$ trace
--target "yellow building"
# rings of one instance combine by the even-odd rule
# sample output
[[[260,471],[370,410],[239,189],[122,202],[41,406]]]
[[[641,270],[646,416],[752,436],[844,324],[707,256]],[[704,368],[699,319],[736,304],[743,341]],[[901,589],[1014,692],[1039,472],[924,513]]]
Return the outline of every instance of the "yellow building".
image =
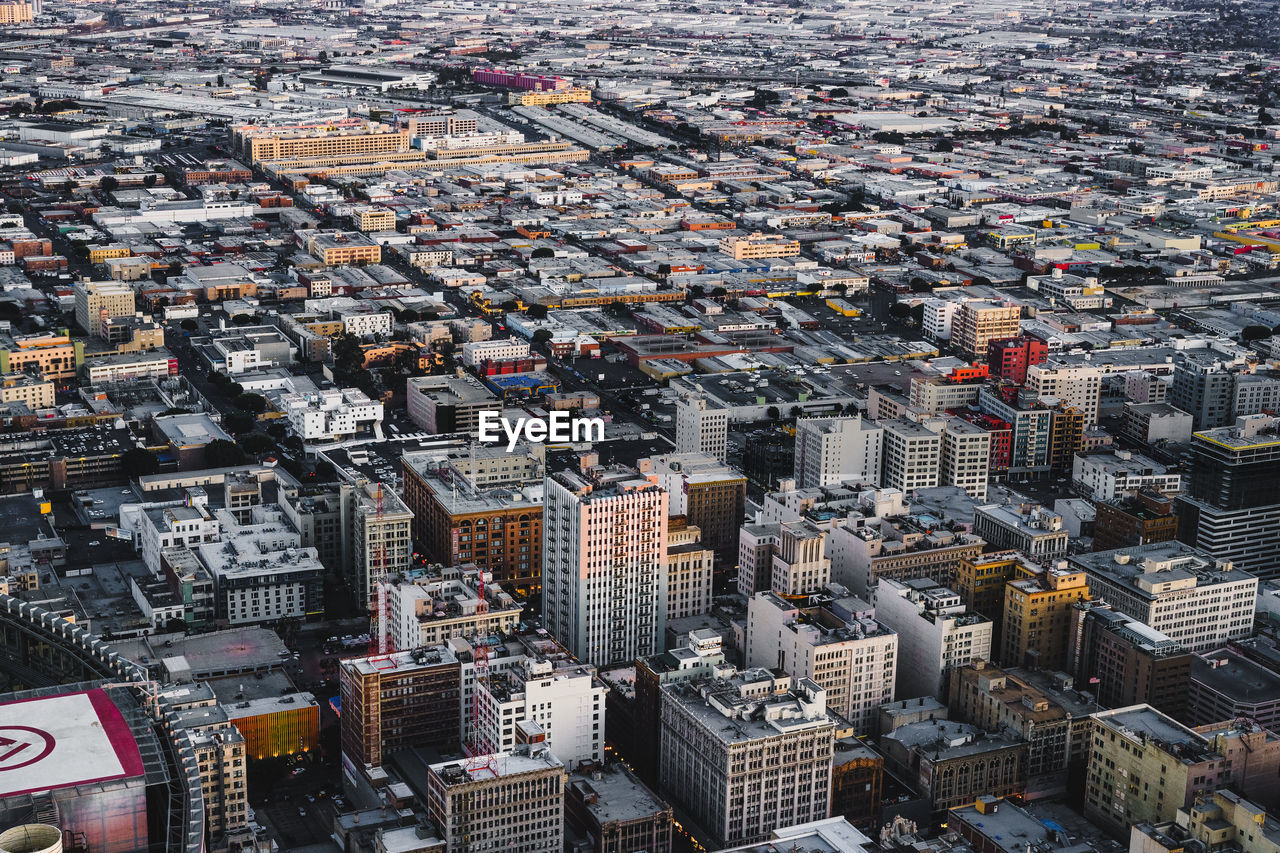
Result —
[[[591,90],[584,88],[568,88],[560,90],[513,93],[510,97],[510,102],[528,106],[543,106],[553,104],[574,103],[586,103],[591,101]]]
[[[236,153],[248,157],[255,165],[264,161],[289,159],[338,158],[349,155],[407,152],[410,147],[410,138],[408,130],[381,123],[358,120],[347,120],[339,122],[274,126],[245,125],[232,130],[232,144]]]
[[[32,411],[55,406],[55,387],[53,382],[47,379],[35,377],[25,373],[8,373],[0,376],[0,403],[24,402]]]
[[[119,244],[111,244],[103,246],[91,246],[89,249],[89,261],[94,264],[102,263],[109,259],[130,257],[132,254],[131,249],[127,246]]]
[[[84,360],[84,342],[72,340],[66,329],[59,332],[20,336],[0,335],[0,374],[23,372],[38,372],[49,380],[73,379]]]
[[[1068,663],[1067,656],[1071,627],[1071,613],[1076,602],[1090,600],[1086,571],[1061,568],[1046,568],[1027,565],[1016,570],[1030,575],[1006,582],[1002,636],[1002,661],[1005,666],[1032,666],[1051,671],[1066,671]]]
[[[788,239],[781,235],[765,235],[760,232],[755,232],[745,237],[727,236],[719,240],[719,251],[737,260],[746,259],[789,257],[800,255],[800,245],[798,241]]]
[[[969,611],[979,613],[992,621],[998,631],[1002,623],[1007,583],[1012,580],[1029,576],[1034,573],[1035,564],[1028,564],[1026,558],[1018,551],[1010,550],[985,554],[960,561],[955,570],[954,588]],[[993,641],[993,649],[1000,647]]]
[[[98,336],[101,332],[103,321],[114,317],[133,316],[136,303],[134,291],[127,285],[112,281],[103,282],[77,282],[74,287],[74,299],[76,323],[89,335]]]
[[[382,231],[394,231],[396,227],[396,220],[394,211],[384,208],[369,207],[358,209],[351,214],[351,220],[354,227],[358,230],[366,233]]]
[[[339,232],[317,234],[310,239],[308,246],[309,253],[324,264],[332,266],[366,263],[375,264],[381,262],[381,246],[364,234],[356,233]]]
[[[34,20],[34,10],[32,4],[28,2],[14,2],[10,3],[0,3],[0,26],[30,23]]]

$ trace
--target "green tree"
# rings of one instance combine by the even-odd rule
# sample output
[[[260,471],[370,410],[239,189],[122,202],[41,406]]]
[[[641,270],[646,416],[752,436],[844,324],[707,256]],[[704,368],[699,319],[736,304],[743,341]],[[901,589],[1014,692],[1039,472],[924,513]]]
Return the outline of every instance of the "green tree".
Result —
[[[119,188],[119,181],[113,176],[109,175],[102,178],[99,185],[103,191],[109,193],[114,191]]]
[[[235,315],[231,318],[231,322],[235,325],[240,326],[250,325],[257,321],[256,315],[241,313]]]
[[[548,309],[546,305],[538,304],[529,305],[525,313],[532,319],[545,319],[548,315]]]
[[[252,431],[256,423],[256,419],[249,413],[237,410],[226,414],[223,419],[223,427],[230,433],[238,436]]]
[[[198,323],[194,320],[190,318],[184,318],[180,323],[180,327],[184,330],[189,332],[196,331],[198,327]]]
[[[267,409],[267,399],[258,393],[246,392],[238,396],[235,401],[236,405],[245,411],[254,414],[261,414]]]
[[[554,250],[548,247],[540,247],[533,250],[530,256],[531,259],[554,258],[555,255]]]
[[[536,344],[544,343],[550,340],[553,336],[551,331],[546,329],[537,329],[532,336],[532,342]]]
[[[779,408],[776,406],[769,406],[766,410],[766,414],[769,419],[775,421],[779,419],[781,414]]]
[[[144,187],[149,188],[155,187],[158,181],[158,176],[154,173],[150,173],[145,176],[143,180]]]
[[[246,454],[255,456],[273,452],[276,447],[276,441],[268,436],[258,433],[250,433],[240,437],[237,442],[239,446]]]
[[[125,474],[132,479],[157,473],[159,469],[159,458],[147,448],[135,447],[126,451],[122,456],[121,463]]]
[[[231,467],[243,465],[248,461],[244,452],[236,443],[223,439],[216,439],[205,445],[205,465],[209,467]]]
[[[1243,328],[1240,334],[1241,340],[1247,342],[1264,339],[1269,337],[1273,334],[1272,330],[1265,326],[1261,325],[1248,325]]]

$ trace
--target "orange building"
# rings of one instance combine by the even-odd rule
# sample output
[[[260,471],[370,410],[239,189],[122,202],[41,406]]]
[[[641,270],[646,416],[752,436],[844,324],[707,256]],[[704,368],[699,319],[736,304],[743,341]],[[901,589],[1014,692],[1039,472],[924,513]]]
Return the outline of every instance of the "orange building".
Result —
[[[74,378],[84,359],[84,341],[72,341],[66,329],[56,333],[46,333],[20,336],[0,335],[0,374],[7,373],[37,371],[48,379],[59,380]]]
[[[297,693],[284,696],[263,698],[225,705],[231,722],[245,738],[247,759],[259,759],[286,756],[301,752],[310,752],[317,746],[319,733],[319,706],[310,694]]]

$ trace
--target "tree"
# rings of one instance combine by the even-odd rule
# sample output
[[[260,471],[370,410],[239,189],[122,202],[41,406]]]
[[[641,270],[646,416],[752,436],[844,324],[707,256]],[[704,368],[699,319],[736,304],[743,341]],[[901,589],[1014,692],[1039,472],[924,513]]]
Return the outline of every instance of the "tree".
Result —
[[[529,305],[525,313],[532,319],[545,319],[548,315],[548,309],[546,305],[540,304]]]
[[[728,292],[726,288],[722,286],[717,286],[712,290],[710,295],[715,298],[722,298],[726,296]]]
[[[911,316],[911,308],[906,302],[896,302],[890,307],[889,312],[892,317],[902,322]]]
[[[1243,328],[1240,334],[1241,340],[1247,342],[1259,340],[1267,338],[1273,334],[1272,330],[1265,326],[1259,325],[1248,325]]]
[[[850,96],[848,90],[842,87],[838,87],[831,90],[830,95],[831,98],[846,98]]]
[[[231,467],[243,465],[248,461],[244,452],[236,443],[223,439],[216,439],[205,445],[205,464],[209,467]]]
[[[247,392],[238,396],[235,401],[235,404],[245,411],[254,414],[260,414],[266,410],[267,404],[266,398],[259,394]]]
[[[150,173],[145,176],[143,180],[144,187],[149,188],[154,188],[158,181],[158,176],[154,173]]]
[[[237,410],[229,413],[224,416],[223,425],[228,432],[238,436],[251,431],[256,423],[256,419],[249,413]]]
[[[518,303],[516,300],[508,299],[501,304],[502,311],[509,313],[518,310]]]
[[[183,271],[183,266],[180,260],[173,260],[168,264],[167,269],[168,275],[173,276],[180,275]]]
[[[789,414],[791,418],[798,418],[804,413],[801,407],[797,405],[790,407]]]
[[[935,152],[944,153],[949,153],[953,152],[955,147],[953,141],[943,137],[934,144],[933,149]]]
[[[194,320],[190,318],[184,318],[180,323],[180,327],[184,330],[190,332],[196,331],[198,328],[198,323]]]
[[[157,473],[159,469],[159,459],[152,451],[140,447],[134,447],[125,452],[122,457],[121,463],[125,474],[132,479]]]
[[[548,247],[540,247],[533,250],[530,256],[533,259],[554,258],[555,255],[554,250]]]
[[[551,331],[546,329],[537,329],[532,336],[533,343],[538,344],[544,343],[550,340],[553,336]]]
[[[103,191],[109,193],[114,191],[119,188],[119,181],[113,176],[109,175],[102,178],[99,185]]]
[[[420,319],[420,315],[417,310],[410,308],[395,310],[395,317],[398,322],[405,324],[416,322]]]
[[[276,444],[275,440],[265,435],[257,433],[250,433],[242,436],[238,440],[238,445],[246,454],[253,455],[259,455],[268,453],[272,451],[276,448]]]
[[[766,410],[766,414],[769,419],[775,421],[780,418],[780,409],[776,406],[769,406]]]

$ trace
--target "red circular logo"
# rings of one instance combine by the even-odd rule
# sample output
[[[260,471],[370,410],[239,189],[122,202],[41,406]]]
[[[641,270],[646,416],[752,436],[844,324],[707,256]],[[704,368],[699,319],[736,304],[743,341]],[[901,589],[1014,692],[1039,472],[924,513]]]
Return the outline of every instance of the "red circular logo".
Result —
[[[57,740],[50,734],[34,727],[14,725],[0,727],[0,772],[14,770],[29,766],[48,756],[53,751]]]

